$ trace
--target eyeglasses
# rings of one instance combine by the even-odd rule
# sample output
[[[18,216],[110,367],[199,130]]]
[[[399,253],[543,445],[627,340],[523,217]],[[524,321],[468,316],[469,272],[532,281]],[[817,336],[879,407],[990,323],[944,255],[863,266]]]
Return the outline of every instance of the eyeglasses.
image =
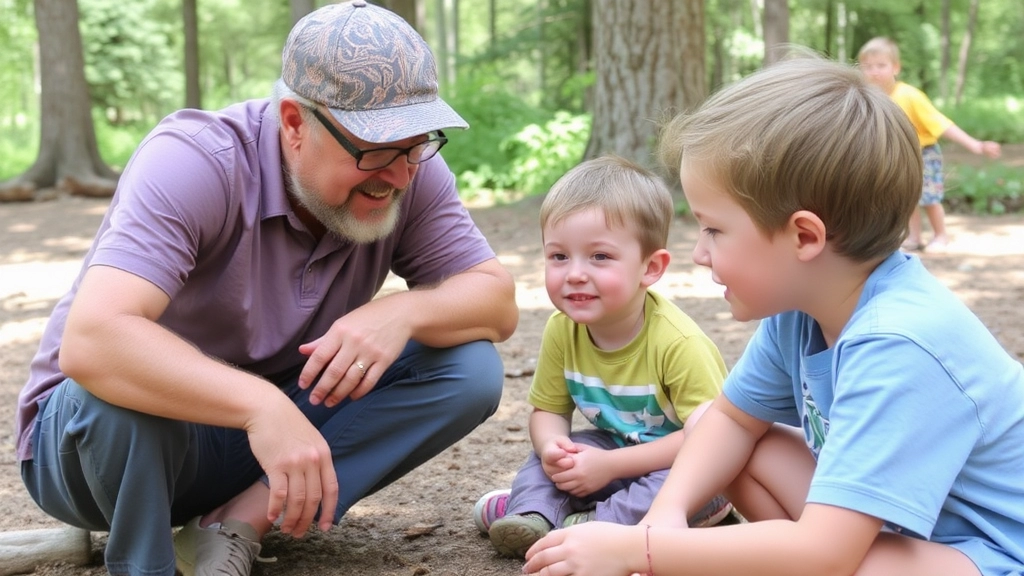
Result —
[[[430,134],[428,140],[407,148],[389,147],[383,147],[366,150],[361,150],[347,138],[316,108],[310,107],[312,113],[334,138],[356,161],[357,168],[364,171],[373,171],[385,168],[401,156],[406,156],[408,163],[415,165],[434,157],[440,149],[448,140],[443,132],[439,130]]]

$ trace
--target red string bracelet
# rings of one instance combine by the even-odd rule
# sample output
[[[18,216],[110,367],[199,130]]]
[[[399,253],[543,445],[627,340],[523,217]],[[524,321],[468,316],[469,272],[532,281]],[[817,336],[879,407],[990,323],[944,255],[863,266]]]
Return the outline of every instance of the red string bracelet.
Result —
[[[648,571],[647,576],[654,576],[653,566],[651,557],[650,544],[650,536],[649,538],[650,525],[645,523],[645,546],[646,556],[648,567]]]

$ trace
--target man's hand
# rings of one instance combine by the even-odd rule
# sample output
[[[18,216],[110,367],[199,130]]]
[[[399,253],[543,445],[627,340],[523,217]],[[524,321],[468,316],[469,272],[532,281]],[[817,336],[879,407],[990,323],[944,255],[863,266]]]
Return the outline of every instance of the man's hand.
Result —
[[[370,392],[386,370],[402,352],[411,337],[411,329],[396,307],[389,307],[379,299],[354,310],[334,322],[328,332],[316,340],[300,346],[299,351],[309,357],[299,377],[298,384],[304,390],[317,381],[310,395],[310,403],[333,407],[346,398],[358,399]]]
[[[305,534],[320,507],[319,528],[327,532],[333,524],[337,504],[339,487],[329,447],[321,434],[286,396],[280,395],[263,410],[254,415],[245,427],[253,453],[269,479],[270,497],[266,516],[272,523],[284,513],[280,531],[298,538]]]

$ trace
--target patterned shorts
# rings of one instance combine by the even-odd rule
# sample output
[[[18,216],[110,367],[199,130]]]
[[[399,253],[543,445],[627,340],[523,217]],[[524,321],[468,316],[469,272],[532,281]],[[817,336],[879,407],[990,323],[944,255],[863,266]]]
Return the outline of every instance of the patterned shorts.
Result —
[[[938,144],[934,144],[921,149],[924,167],[922,196],[919,202],[921,206],[940,204],[944,196],[943,163],[941,150]]]

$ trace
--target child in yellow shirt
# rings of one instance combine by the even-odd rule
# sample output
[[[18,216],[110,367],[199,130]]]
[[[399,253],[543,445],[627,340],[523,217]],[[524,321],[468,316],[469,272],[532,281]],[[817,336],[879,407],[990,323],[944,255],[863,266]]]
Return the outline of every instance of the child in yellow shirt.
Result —
[[[936,109],[928,97],[920,90],[896,79],[901,69],[898,44],[888,38],[876,37],[864,44],[858,55],[859,64],[868,81],[885,91],[909,117],[919,139],[924,163],[924,180],[920,204],[928,218],[934,234],[932,240],[927,244],[922,243],[922,227],[920,215],[915,214],[910,218],[908,238],[902,247],[913,250],[942,251],[948,245],[948,237],[945,228],[942,202],[944,191],[942,156],[938,140],[944,138],[954,141],[973,153],[998,158],[1001,152],[1000,144],[993,141],[980,141],[969,135]]]

